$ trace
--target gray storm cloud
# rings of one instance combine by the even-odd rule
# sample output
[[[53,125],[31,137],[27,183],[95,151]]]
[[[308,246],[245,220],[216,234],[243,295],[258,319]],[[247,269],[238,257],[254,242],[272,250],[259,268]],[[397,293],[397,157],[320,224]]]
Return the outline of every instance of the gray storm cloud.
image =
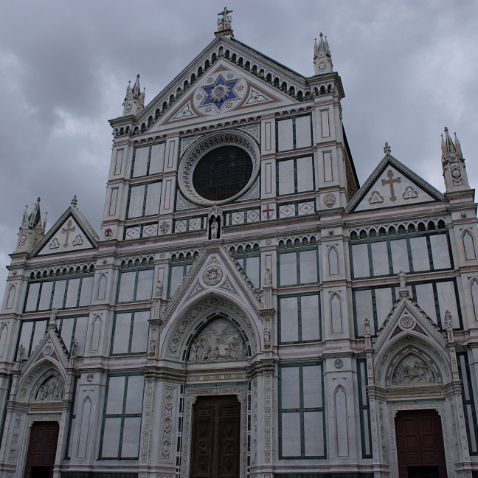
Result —
[[[78,194],[80,209],[96,228],[100,223],[110,154],[111,132],[107,120],[119,115],[126,85],[139,72],[146,90],[146,103],[150,100],[213,39],[217,13],[225,6],[217,1],[90,1],[78,2],[58,0],[33,1],[3,2],[0,24],[0,162],[0,287],[3,291],[8,254],[15,248],[17,230],[25,204],[32,204],[37,196],[42,196],[42,209],[48,211],[50,226],[67,207],[73,195]],[[312,52],[313,40],[322,31],[328,36],[335,68],[342,76],[346,94],[343,104],[344,123],[359,177],[362,183],[383,156],[382,145],[388,140],[395,156],[439,189],[443,190],[440,161],[440,133],[445,125],[458,133],[467,162],[470,184],[478,186],[478,136],[475,131],[478,120],[476,81],[478,62],[477,2],[435,2],[351,0],[331,3],[320,0],[303,0],[294,3],[283,0],[234,0],[227,5],[233,9],[233,22],[236,38],[305,75],[313,75]]]

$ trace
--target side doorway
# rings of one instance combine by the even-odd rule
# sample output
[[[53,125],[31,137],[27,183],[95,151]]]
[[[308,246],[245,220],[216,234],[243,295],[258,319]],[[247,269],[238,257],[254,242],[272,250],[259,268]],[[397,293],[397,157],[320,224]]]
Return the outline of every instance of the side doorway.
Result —
[[[51,478],[53,475],[53,470],[56,456],[59,427],[58,423],[53,421],[47,422],[34,422],[31,428],[24,478]]]
[[[441,418],[435,410],[411,410],[398,412],[395,418],[395,423],[399,478],[443,478],[447,477]]]

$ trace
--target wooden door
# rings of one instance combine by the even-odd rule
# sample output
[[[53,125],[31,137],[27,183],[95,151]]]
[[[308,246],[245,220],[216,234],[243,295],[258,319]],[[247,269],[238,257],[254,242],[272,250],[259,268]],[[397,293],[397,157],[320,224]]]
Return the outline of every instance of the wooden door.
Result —
[[[398,413],[395,419],[396,437],[399,473],[399,478],[447,478],[446,469],[442,430],[440,417],[436,411],[432,410],[414,410],[412,411],[402,411]]]
[[[59,426],[57,422],[34,422],[31,428],[24,478],[51,478],[53,475],[53,469],[56,455]]]
[[[240,404],[235,396],[215,396],[211,397],[199,397],[193,408],[193,422],[191,464],[191,478],[238,478],[240,469]]]

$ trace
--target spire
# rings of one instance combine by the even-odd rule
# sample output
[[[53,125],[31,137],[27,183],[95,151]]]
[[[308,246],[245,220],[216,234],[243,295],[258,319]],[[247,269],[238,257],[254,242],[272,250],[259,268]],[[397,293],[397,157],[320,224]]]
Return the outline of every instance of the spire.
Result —
[[[144,109],[145,91],[141,92],[140,81],[140,76],[141,75],[137,74],[135,82],[131,89],[131,81],[129,81],[126,91],[126,95],[123,104],[123,115],[136,115]]]
[[[43,237],[46,229],[46,213],[43,223],[42,218],[40,204],[41,200],[38,198],[30,214],[28,214],[28,205],[23,213],[22,220],[18,234],[17,246],[15,251],[16,253],[23,252],[29,253],[33,250]]]
[[[313,60],[314,64],[315,74],[316,75],[324,73],[329,73],[333,71],[333,67],[331,55],[327,37],[320,33],[320,39],[317,44],[317,39],[315,39],[314,46],[314,55]]]
[[[229,9],[225,6],[223,10],[216,15],[218,15],[217,24],[217,32],[215,32],[215,36],[227,36],[234,37],[232,26],[232,18],[230,14],[234,11]]]
[[[446,192],[453,192],[457,191],[468,190],[469,186],[464,159],[462,154],[461,145],[455,133],[454,136],[454,142],[450,135],[447,127],[445,127],[444,132],[441,136],[442,162],[443,175],[445,180]]]

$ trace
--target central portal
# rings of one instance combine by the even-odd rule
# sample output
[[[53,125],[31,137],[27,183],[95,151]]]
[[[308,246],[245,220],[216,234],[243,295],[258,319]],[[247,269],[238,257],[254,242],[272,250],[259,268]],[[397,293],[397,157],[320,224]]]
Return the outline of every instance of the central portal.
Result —
[[[193,407],[193,420],[191,464],[191,478],[238,478],[240,471],[240,404],[236,396],[208,396],[199,397]]]
[[[440,417],[435,410],[412,410],[398,412],[395,421],[398,462],[399,468],[399,478],[447,478],[442,430]]]

